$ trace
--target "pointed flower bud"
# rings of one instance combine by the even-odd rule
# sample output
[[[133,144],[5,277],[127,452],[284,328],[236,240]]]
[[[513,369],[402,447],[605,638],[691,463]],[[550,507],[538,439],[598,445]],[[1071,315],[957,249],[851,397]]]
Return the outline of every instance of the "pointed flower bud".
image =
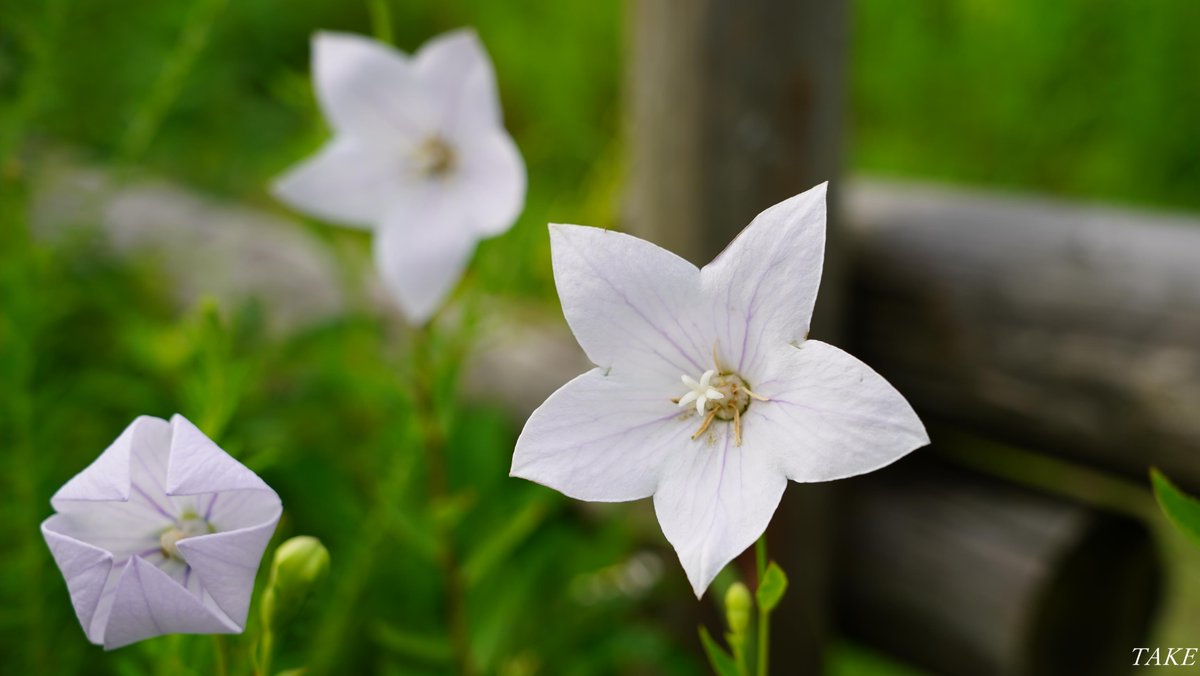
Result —
[[[736,635],[744,635],[749,628],[752,606],[752,597],[747,587],[742,582],[734,582],[726,592],[725,599],[726,620],[731,632]]]
[[[264,594],[262,610],[264,620],[276,626],[295,616],[329,570],[330,560],[328,551],[318,539],[310,536],[296,536],[282,543],[275,552],[267,588]]]

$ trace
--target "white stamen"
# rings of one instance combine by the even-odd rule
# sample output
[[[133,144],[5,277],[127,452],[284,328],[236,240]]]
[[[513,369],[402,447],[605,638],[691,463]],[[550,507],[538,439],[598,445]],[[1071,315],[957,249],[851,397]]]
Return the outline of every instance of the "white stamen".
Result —
[[[698,381],[687,375],[682,375],[681,380],[690,390],[678,399],[678,406],[683,407],[694,402],[697,413],[703,415],[708,401],[724,398],[724,394],[710,385],[716,371],[711,369],[704,372]]]

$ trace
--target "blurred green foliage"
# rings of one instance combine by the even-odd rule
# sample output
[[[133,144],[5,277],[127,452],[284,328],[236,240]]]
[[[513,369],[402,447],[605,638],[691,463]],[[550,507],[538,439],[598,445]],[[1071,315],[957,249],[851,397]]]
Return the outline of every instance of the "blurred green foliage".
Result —
[[[1190,0],[1114,0],[1100,3],[1089,0],[856,0],[852,52],[852,167],[862,170],[962,182],[992,184],[1086,198],[1199,208],[1200,198],[1200,80],[1190,74],[1200,59],[1200,44],[1193,37],[1200,20],[1200,4]]]
[[[315,29],[371,32],[366,3],[307,0],[191,0],[184,2],[48,0],[0,3],[0,442],[9,461],[0,489],[0,656],[15,673],[208,674],[211,638],[165,637],[108,655],[87,644],[36,528],[56,487],[89,462],[137,415],[186,414],[280,491],[287,510],[278,535],[314,534],[329,546],[333,563],[329,588],[281,640],[278,668],[296,667],[318,655],[338,663],[338,673],[447,673],[442,581],[424,520],[423,458],[412,436],[411,403],[398,375],[406,366],[404,352],[380,317],[360,311],[283,338],[267,334],[261,307],[177,309],[154,260],[115,260],[88,228],[52,247],[29,241],[23,175],[46,148],[66,146],[101,164],[157,175],[258,207],[280,210],[265,192],[268,180],[326,139],[308,81],[308,39]],[[1189,0],[1091,2],[862,0],[855,4],[851,133],[854,169],[1189,207],[1200,207],[1200,84],[1187,68],[1200,60],[1200,5]],[[699,673],[704,661],[694,650],[696,608],[655,527],[632,508],[594,511],[506,475],[516,428],[495,411],[461,406],[450,392],[442,408],[448,423],[450,474],[464,504],[452,507],[468,582],[473,648],[489,674]],[[529,165],[530,189],[526,211],[512,232],[481,245],[470,285],[497,294],[553,298],[544,225],[548,220],[615,225],[622,164],[620,101],[623,12],[619,2],[392,2],[392,32],[399,47],[411,51],[432,35],[464,24],[476,27],[495,60],[507,120]],[[834,673],[886,673],[891,667],[878,657],[839,645]],[[623,577],[629,568],[666,571],[659,582],[634,594]],[[362,235],[313,225],[322,237],[361,246]],[[379,537],[378,557],[360,557],[364,536]],[[393,505],[385,520],[369,520],[372,504]]]

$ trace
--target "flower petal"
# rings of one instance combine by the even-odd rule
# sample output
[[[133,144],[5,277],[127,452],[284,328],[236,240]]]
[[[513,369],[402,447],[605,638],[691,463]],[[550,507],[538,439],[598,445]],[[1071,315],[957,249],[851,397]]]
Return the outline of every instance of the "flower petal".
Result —
[[[204,589],[240,630],[244,628],[254,587],[254,581],[264,551],[276,527],[282,511],[278,499],[274,499],[273,517],[256,525],[235,530],[188,538],[177,542],[176,547],[200,580]]]
[[[165,489],[166,467],[171,432],[168,422],[149,416],[141,416],[132,422],[104,453],[57,491],[50,501],[57,512],[72,517],[62,523],[65,532],[98,546],[109,548],[106,540],[123,535],[161,528],[175,519],[184,503],[168,496]],[[125,550],[117,543],[111,543],[115,554]]]
[[[394,210],[374,239],[374,256],[380,275],[410,322],[420,324],[429,320],[450,295],[470,260],[478,237],[467,224],[467,215],[450,186],[431,185],[415,193],[404,207]]]
[[[577,377],[552,394],[529,418],[517,442],[510,475],[543,484],[576,499],[605,502],[630,501],[650,496],[658,484],[661,468],[671,455],[680,452],[690,441],[691,424],[683,418],[667,393],[643,390],[618,376],[596,368]]]
[[[221,449],[183,416],[176,414],[171,419],[172,432],[169,463],[166,473],[166,489],[173,497],[223,491],[244,490],[263,491],[275,496],[273,490],[254,473]]]
[[[703,344],[708,333],[701,330],[697,317],[701,318],[698,269],[689,262],[653,244],[622,233],[584,226],[551,224],[550,230],[555,281],[567,322],[592,363],[634,377],[645,377],[659,382],[665,397],[676,393],[681,374],[700,373],[708,369],[711,346]]]
[[[414,66],[417,74],[429,95],[434,113],[443,129],[456,136],[462,133],[499,127],[503,123],[494,71],[490,58],[474,30],[462,29],[443,34],[428,41],[414,57]]]
[[[357,137],[365,142],[378,145],[409,144],[435,130],[434,117],[419,77],[405,55],[387,45],[360,35],[325,31],[316,33],[312,41],[313,76],[317,97],[325,116],[335,131]]]
[[[90,641],[97,644],[103,641],[102,632],[92,633],[92,621],[113,564],[113,555],[102,549],[58,532],[52,525],[62,517],[52,515],[40,526],[48,547],[66,582],[76,614]]]
[[[664,468],[662,481],[654,495],[655,509],[664,534],[676,551],[698,599],[722,568],[753,543],[765,530],[781,499],[787,480],[772,457],[747,443],[739,447],[734,444],[732,426],[727,423],[716,423],[708,434],[675,453],[670,466]]]
[[[770,401],[752,403],[744,417],[744,442],[770,451],[790,479],[801,482],[830,481],[873,471],[889,464],[929,442],[924,426],[903,396],[867,365],[837,348],[815,340],[808,340],[796,347],[786,345],[773,354],[771,370],[781,376],[757,385],[756,392]]]
[[[67,501],[88,501],[129,500],[131,493],[131,461],[135,443],[143,447],[160,443],[164,452],[166,447],[161,438],[166,429],[166,421],[148,416],[140,416],[127,426],[114,442],[86,468],[77,474],[60,488],[50,500],[56,510],[60,510],[60,503]],[[143,456],[154,455],[147,449]]]
[[[343,137],[326,144],[317,154],[289,171],[274,182],[272,192],[277,199],[298,210],[324,220],[343,225],[367,228],[377,225],[388,211],[395,198],[396,187],[405,177],[408,165],[400,152],[388,153],[372,147],[355,138]]]
[[[114,601],[105,626],[103,644],[109,650],[148,638],[170,633],[237,633],[241,629],[220,616],[162,571],[138,557],[133,557],[126,565],[117,583]]]
[[[822,271],[826,210],[825,206],[826,184],[822,184],[762,211],[702,272],[705,292],[715,306],[715,321],[722,360],[736,372],[744,374],[759,370],[764,338],[775,338],[784,342],[797,342],[806,339]]]
[[[469,225],[482,235],[489,236],[500,234],[512,226],[523,209],[526,192],[526,169],[519,151],[512,139],[501,127],[461,138],[456,145],[461,155],[461,165],[455,178],[462,187],[464,206],[469,214]]]

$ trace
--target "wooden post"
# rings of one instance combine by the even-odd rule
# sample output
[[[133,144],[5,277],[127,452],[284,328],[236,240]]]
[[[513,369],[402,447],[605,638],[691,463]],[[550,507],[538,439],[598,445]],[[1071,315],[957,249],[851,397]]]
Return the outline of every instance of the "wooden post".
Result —
[[[838,587],[840,625],[852,635],[935,673],[977,674],[981,676],[1081,673],[1100,675],[1129,673],[1130,649],[1144,644],[1161,584],[1161,566],[1147,527],[1136,519],[1096,510],[913,458],[876,474],[848,481],[839,537],[845,563]]]
[[[632,3],[631,27],[632,57],[629,68],[631,161],[627,208],[627,229],[702,265],[712,258],[762,209],[824,181],[836,179],[840,166],[847,18],[846,3],[839,0],[638,0]],[[773,671],[780,673],[819,673],[825,611],[827,533],[824,487],[791,485],[771,527],[770,550],[790,576],[791,586],[774,624]],[[828,338],[836,332],[841,270],[836,226],[831,228],[825,275],[813,334]],[[836,182],[830,197],[831,225],[836,223]]]
[[[923,412],[1010,443],[1129,474],[1144,483],[1148,466],[1156,465],[1189,489],[1200,490],[1200,283],[1200,221],[1193,216],[1158,214],[916,184],[865,182],[848,191],[848,222],[854,243],[853,351],[895,384]]]

